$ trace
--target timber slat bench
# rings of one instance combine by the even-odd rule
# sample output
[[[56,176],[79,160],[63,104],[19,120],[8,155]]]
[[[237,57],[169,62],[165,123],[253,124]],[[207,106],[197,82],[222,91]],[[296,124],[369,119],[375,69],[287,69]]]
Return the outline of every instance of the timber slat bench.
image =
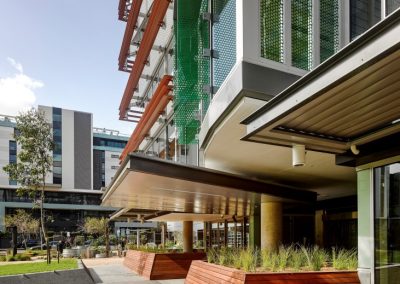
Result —
[[[139,275],[151,280],[180,279],[185,278],[191,265],[192,260],[203,260],[206,258],[206,254],[202,252],[186,253],[155,253],[132,250],[128,250],[123,264]]]
[[[202,261],[193,261],[185,281],[185,284],[211,284],[230,283],[235,284],[250,283],[254,284],[258,283],[275,284],[331,284],[335,283],[358,284],[360,283],[357,273],[357,271],[340,271],[324,272],[326,271],[297,272],[261,273],[263,272],[252,273],[248,273],[237,269],[209,263]]]

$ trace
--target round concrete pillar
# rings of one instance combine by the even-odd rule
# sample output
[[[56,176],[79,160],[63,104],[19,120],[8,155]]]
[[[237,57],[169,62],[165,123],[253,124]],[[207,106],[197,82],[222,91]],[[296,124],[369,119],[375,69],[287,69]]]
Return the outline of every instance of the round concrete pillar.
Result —
[[[261,205],[261,248],[264,249],[273,250],[277,249],[282,242],[282,203],[278,202],[262,202]]]
[[[193,252],[193,221],[183,221],[183,252]]]

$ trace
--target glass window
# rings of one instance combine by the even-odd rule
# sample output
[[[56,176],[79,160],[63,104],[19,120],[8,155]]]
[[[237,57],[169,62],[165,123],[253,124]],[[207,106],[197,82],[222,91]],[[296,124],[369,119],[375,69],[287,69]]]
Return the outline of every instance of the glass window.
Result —
[[[393,12],[400,7],[400,0],[386,0],[386,15],[388,15]]]
[[[396,163],[374,169],[374,224],[375,246],[375,283],[398,283],[398,272],[400,268],[400,180],[400,163]]]
[[[17,146],[16,141],[9,141],[9,163],[11,164],[15,164],[17,161]],[[17,185],[17,182],[14,180],[9,180],[9,185]]]
[[[375,24],[380,21],[381,17],[381,0],[350,0],[350,31],[351,41],[366,31]]]
[[[62,182],[62,126],[62,110],[59,108],[53,108],[52,120],[53,124],[53,139],[54,143],[53,156],[53,184],[61,184]]]

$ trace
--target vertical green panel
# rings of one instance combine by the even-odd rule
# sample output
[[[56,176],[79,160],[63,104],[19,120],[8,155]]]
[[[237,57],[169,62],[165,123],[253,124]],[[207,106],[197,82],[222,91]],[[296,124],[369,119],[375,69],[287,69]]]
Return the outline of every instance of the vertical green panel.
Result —
[[[339,47],[339,15],[338,11],[339,9],[338,4],[338,0],[321,0],[320,3],[320,61],[321,63],[338,51]]]
[[[301,69],[310,70],[312,65],[312,0],[297,0],[295,1],[291,1],[291,16],[292,28],[291,32],[292,48],[292,65]]]
[[[358,259],[360,268],[371,268],[371,264],[373,263],[373,250],[372,252],[373,235],[371,235],[371,216],[373,212],[371,212],[371,169],[368,169],[357,172],[357,187],[358,209]]]
[[[261,44],[261,57],[272,60],[278,62],[283,63],[283,20],[283,0],[260,0],[260,28],[261,36],[260,34]]]
[[[178,129],[178,138],[179,144],[193,144],[197,143],[196,136],[199,126],[199,113],[201,109],[208,106],[208,94],[203,93],[203,85],[209,85],[209,59],[203,56],[203,50],[209,47],[209,23],[202,18],[202,13],[208,11],[208,0],[179,0],[175,2],[176,7],[175,34],[175,65],[174,76],[175,96],[174,105],[176,125]]]

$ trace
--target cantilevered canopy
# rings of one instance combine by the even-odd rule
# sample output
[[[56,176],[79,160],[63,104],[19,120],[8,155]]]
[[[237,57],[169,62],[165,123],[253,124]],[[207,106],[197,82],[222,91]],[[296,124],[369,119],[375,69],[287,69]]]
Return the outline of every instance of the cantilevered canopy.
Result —
[[[365,144],[400,131],[400,9],[357,39],[335,55],[292,85],[244,121],[247,126],[247,135],[243,138],[250,141],[287,146],[295,144],[301,144],[306,145],[307,149],[335,153],[343,153],[353,147]]]
[[[123,208],[127,212],[131,213],[148,211],[150,216],[142,216],[146,219],[173,212],[178,212],[204,214],[234,215],[241,216],[250,214],[250,202],[260,202],[261,194],[265,194],[270,201],[306,202],[314,203],[317,195],[313,192],[297,190],[279,185],[246,178],[217,171],[174,163],[163,160],[151,158],[136,154],[130,154],[126,158],[113,181],[104,194],[102,205]]]

